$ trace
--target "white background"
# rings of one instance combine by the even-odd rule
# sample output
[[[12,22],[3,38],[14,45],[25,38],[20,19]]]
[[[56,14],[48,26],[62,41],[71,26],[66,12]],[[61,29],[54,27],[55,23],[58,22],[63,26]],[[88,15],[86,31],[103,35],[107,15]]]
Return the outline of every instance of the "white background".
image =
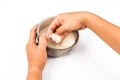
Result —
[[[114,24],[118,25],[119,27],[120,23],[120,5],[119,0],[0,0],[0,80],[24,80],[26,79],[27,69],[27,62],[25,46],[28,40],[30,30],[34,25],[38,23],[43,19],[47,17],[54,16],[60,13],[78,11],[89,11],[94,13],[100,16]],[[75,48],[73,48],[73,49],[69,54],[59,58],[49,58],[45,67],[43,74],[43,80],[120,80],[120,55],[119,55],[115,52],[107,45],[94,33],[90,30],[86,29],[87,30],[79,31],[80,35],[79,41]]]

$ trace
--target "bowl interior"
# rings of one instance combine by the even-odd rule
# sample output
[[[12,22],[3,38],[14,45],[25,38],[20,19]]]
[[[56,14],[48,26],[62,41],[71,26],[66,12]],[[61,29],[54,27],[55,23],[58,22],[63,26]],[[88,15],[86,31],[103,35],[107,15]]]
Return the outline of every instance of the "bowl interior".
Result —
[[[49,26],[54,19],[54,17],[50,17],[52,18],[43,19],[45,20],[41,21],[41,23],[39,23],[39,25],[37,29],[37,39],[39,42],[40,32],[41,30],[46,27]],[[63,50],[66,49],[73,47],[78,41],[79,37],[79,35],[78,31],[73,31],[74,34],[76,39],[75,38],[75,43],[72,45],[66,48],[60,49],[59,50]],[[47,45],[48,48],[55,49],[57,50],[59,49],[58,48],[54,48]]]

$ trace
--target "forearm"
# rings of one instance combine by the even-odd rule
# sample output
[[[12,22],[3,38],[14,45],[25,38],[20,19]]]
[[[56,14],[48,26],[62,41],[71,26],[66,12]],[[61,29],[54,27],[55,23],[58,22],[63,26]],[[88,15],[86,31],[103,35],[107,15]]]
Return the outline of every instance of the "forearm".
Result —
[[[36,68],[32,68],[28,69],[28,71],[27,80],[42,80],[42,71]]]
[[[85,16],[85,21],[86,19],[85,24],[85,25],[93,31],[104,41],[112,48],[117,52],[120,54],[120,27],[117,26],[112,24],[112,23],[109,22],[94,14],[90,13],[86,13],[87,16]]]

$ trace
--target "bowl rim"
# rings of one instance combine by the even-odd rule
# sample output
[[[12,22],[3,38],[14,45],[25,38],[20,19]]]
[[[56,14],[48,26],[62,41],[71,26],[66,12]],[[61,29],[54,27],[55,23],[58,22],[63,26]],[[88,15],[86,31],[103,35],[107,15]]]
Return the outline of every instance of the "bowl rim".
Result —
[[[74,47],[77,43],[79,39],[79,33],[76,29],[76,31],[70,31],[76,33],[77,36],[75,41],[74,44],[66,48],[62,48],[64,49],[60,48],[61,49],[57,48],[54,48],[47,45],[47,47],[55,50],[63,50],[68,49]],[[40,32],[39,34],[40,30],[40,25],[41,27],[42,23],[49,19],[53,18],[54,21],[55,16],[50,17],[45,18],[41,21],[40,22],[39,24],[38,22],[38,26],[36,32],[37,35],[36,38],[38,41],[39,43]]]

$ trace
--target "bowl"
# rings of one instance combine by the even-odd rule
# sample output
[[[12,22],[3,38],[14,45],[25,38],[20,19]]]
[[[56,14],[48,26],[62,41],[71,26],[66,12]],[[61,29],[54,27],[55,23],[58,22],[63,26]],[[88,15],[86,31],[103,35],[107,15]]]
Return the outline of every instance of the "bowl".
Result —
[[[71,31],[73,32],[75,37],[75,41],[74,44],[68,47],[60,49],[58,48],[54,48],[48,45],[47,46],[47,55],[51,57],[59,57],[64,55],[70,52],[72,49],[77,43],[79,38],[79,34],[78,31]],[[51,23],[54,19],[54,17],[49,17],[51,18],[47,18],[41,21],[38,26],[37,29],[37,33],[36,31],[37,35],[36,39],[37,43],[39,42],[40,32],[42,29],[50,25]]]

